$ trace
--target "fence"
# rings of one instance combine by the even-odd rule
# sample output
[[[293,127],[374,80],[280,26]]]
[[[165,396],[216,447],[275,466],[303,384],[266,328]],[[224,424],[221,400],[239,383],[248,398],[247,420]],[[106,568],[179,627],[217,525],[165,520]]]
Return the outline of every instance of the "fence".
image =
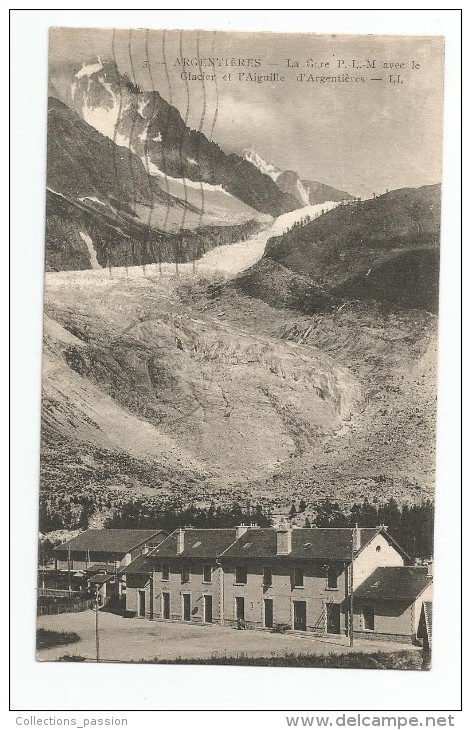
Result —
[[[60,601],[44,605],[37,605],[37,616],[50,615],[57,615],[63,613],[81,612],[95,607],[95,598],[74,598],[67,601]]]
[[[43,597],[67,597],[72,596],[79,593],[78,591],[70,591],[67,589],[45,588],[38,588],[38,596]]]

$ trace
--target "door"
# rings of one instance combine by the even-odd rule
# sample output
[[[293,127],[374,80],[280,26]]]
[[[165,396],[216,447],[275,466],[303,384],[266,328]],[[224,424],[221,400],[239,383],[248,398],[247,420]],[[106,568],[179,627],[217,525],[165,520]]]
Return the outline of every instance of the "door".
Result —
[[[191,619],[191,599],[190,594],[182,594],[183,616],[183,620],[189,622]]]
[[[273,599],[264,599],[264,624],[265,628],[273,628]]]
[[[306,631],[307,626],[306,619],[306,601],[294,601],[294,630]]]
[[[213,612],[212,595],[204,595],[204,623],[213,623]]]
[[[146,613],[146,601],[145,590],[139,590],[138,593],[138,616],[141,617],[145,617]]]
[[[245,618],[245,605],[244,598],[242,597],[236,597],[235,602],[237,603],[235,604],[236,610],[236,619],[240,620],[244,620]]]
[[[364,630],[371,631],[375,631],[375,620],[374,607],[366,604],[363,608],[363,626]]]
[[[163,594],[162,592],[162,610],[163,618],[166,619],[170,619],[170,595],[168,592],[164,592]]]
[[[340,634],[341,619],[340,610],[340,604],[328,603],[326,606],[326,627],[327,633],[332,634]]]

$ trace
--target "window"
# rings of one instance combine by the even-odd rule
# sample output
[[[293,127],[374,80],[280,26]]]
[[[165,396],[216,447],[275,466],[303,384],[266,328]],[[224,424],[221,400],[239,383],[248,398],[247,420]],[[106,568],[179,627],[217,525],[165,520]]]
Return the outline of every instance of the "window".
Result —
[[[381,550],[381,545],[377,545],[376,548],[376,552],[380,552]]]
[[[163,564],[162,567],[162,580],[164,581],[168,581],[170,577],[170,573],[169,566],[168,564]]]
[[[266,586],[271,586],[272,584],[272,572],[271,568],[265,567],[264,566],[263,575],[263,585]]]
[[[235,569],[235,583],[238,584],[246,584],[247,582],[247,570],[245,567],[237,566]]]
[[[297,587],[303,587],[304,585],[304,572],[303,568],[297,566],[294,570],[294,586]]]
[[[206,583],[211,583],[212,581],[212,566],[209,564],[204,564],[203,567],[203,582]]]
[[[328,589],[338,589],[338,573],[336,568],[332,567],[328,567],[327,570],[326,581]]]
[[[181,582],[184,583],[189,582],[190,578],[190,569],[189,565],[182,565],[181,572]]]
[[[374,606],[363,606],[363,624],[364,630],[369,631],[374,631],[375,627],[375,621]]]

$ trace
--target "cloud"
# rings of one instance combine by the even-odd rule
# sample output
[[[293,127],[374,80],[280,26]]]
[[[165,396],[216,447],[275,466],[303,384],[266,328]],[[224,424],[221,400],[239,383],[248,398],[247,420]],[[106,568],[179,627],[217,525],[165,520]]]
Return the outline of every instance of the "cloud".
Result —
[[[238,99],[229,93],[219,98],[219,107],[217,119],[217,124],[214,135],[222,143],[235,143],[234,135],[242,137],[243,146],[248,146],[262,135],[272,132],[278,128],[280,121],[273,109],[248,99]]]

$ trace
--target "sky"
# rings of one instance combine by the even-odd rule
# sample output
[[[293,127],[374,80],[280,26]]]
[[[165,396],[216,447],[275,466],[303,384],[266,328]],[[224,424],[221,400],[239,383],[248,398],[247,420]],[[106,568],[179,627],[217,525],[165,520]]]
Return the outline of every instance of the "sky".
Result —
[[[443,77],[443,45],[440,37],[384,36],[343,36],[306,34],[250,33],[105,29],[52,28],[50,34],[50,73],[71,64],[78,69],[98,58],[115,58],[119,70],[144,89],[155,89],[176,107],[191,127],[202,131],[227,151],[255,150],[266,160],[280,168],[296,170],[303,179],[320,181],[362,197],[383,193],[388,189],[437,183],[441,178],[441,156]],[[319,77],[335,77],[336,81],[322,81]],[[208,65],[211,58],[216,59],[216,67]],[[191,74],[197,78],[182,77],[182,72]]]

